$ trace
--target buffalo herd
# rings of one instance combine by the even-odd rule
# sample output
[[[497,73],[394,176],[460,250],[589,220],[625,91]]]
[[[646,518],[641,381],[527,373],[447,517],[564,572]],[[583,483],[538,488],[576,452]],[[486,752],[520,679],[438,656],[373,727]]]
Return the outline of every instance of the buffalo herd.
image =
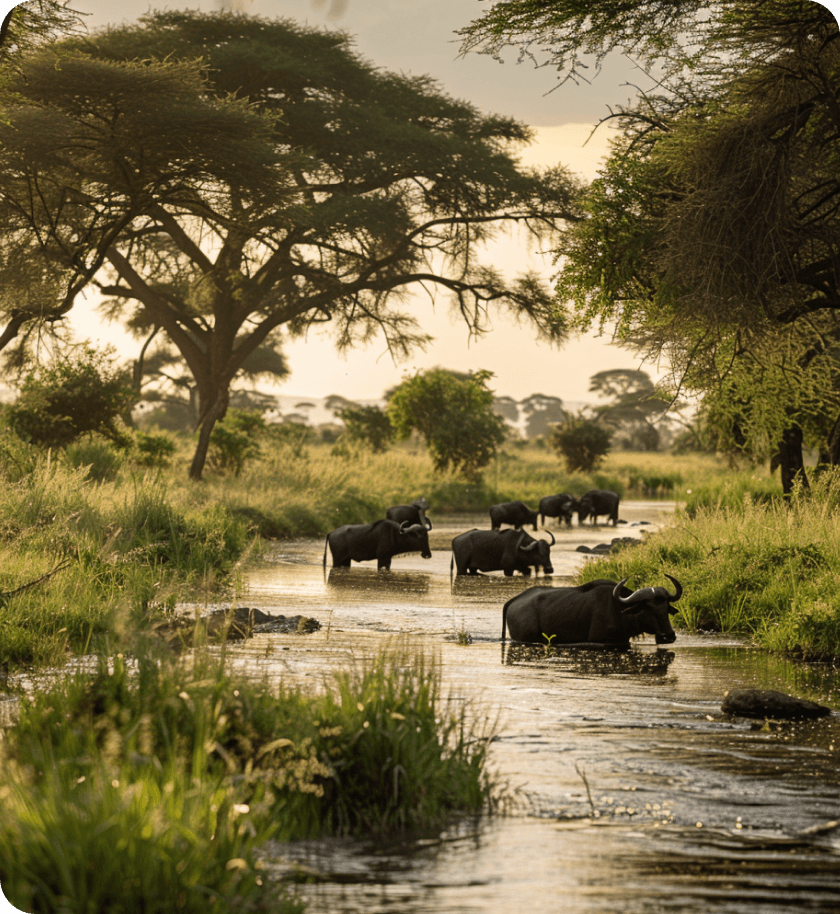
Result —
[[[568,646],[623,647],[641,633],[653,634],[658,644],[671,644],[676,637],[668,616],[678,611],[674,606],[683,590],[676,578],[666,575],[675,587],[673,593],[662,587],[646,587],[633,591],[624,586],[626,581],[595,580],[578,587],[530,587],[508,601],[503,608],[502,642],[508,631],[513,641]],[[535,532],[550,517],[570,526],[576,512],[579,525],[589,518],[594,525],[602,516],[614,526],[618,523],[619,494],[605,490],[592,490],[577,498],[567,493],[542,497],[537,511],[518,500],[490,506],[491,530],[472,529],[452,538],[450,574],[473,576],[498,570],[508,577],[517,572],[526,577],[541,571],[545,576],[554,574],[549,551],[556,538],[548,531],[551,541],[530,536],[523,528],[530,525]],[[434,527],[426,515],[429,505],[423,496],[408,504],[389,507],[385,518],[366,524],[348,524],[331,531],[326,538],[323,561],[325,566],[329,549],[334,567],[350,568],[351,562],[377,561],[377,570],[390,570],[392,556],[418,551],[424,559],[432,558],[428,533]]]

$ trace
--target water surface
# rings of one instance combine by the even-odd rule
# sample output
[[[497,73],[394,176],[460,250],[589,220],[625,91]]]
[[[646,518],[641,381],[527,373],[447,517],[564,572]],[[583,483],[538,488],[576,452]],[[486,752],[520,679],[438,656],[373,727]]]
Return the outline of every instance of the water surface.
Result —
[[[657,502],[621,503],[625,526],[552,528],[558,541],[551,553],[556,575],[547,580],[497,575],[451,581],[449,544],[456,533],[488,523],[482,516],[436,522],[430,538],[434,558],[425,562],[418,554],[395,558],[391,573],[378,573],[373,562],[338,570],[323,566],[324,541],[302,540],[282,544],[251,574],[247,602],[268,612],[311,615],[323,624],[312,636],[260,635],[228,653],[233,663],[251,674],[319,687],[328,671],[373,654],[398,635],[439,656],[445,691],[499,721],[490,763],[518,798],[511,814],[460,823],[442,836],[393,848],[342,840],[304,842],[277,849],[273,865],[279,872],[304,867],[314,880],[300,889],[311,914],[499,912],[526,910],[634,914],[640,912],[840,911],[840,719],[836,716],[813,723],[770,726],[723,718],[719,707],[726,689],[748,686],[778,689],[839,707],[837,671],[827,666],[794,664],[762,653],[737,638],[681,634],[667,650],[641,638],[629,652],[605,655],[501,645],[501,607],[507,599],[536,582],[562,586],[587,557],[574,550],[619,536],[643,536],[667,521],[673,506]],[[663,581],[630,581],[631,586],[669,583]]]

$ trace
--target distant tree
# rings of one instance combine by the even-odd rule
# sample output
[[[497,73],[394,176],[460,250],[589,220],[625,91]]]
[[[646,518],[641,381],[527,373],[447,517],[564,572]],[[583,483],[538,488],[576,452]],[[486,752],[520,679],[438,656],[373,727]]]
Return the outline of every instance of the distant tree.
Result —
[[[665,406],[648,374],[638,369],[616,369],[598,372],[590,378],[589,391],[611,401],[595,407],[594,412],[607,425],[615,429],[617,435],[621,434],[621,443],[627,448],[645,451],[656,451],[660,444],[660,433],[653,421],[653,417],[659,417],[665,411]]]
[[[538,393],[534,393],[521,402],[520,406],[527,416],[526,427],[526,434],[528,438],[535,438],[549,434],[552,426],[566,418],[566,411],[563,407],[563,402],[559,397]]]
[[[157,323],[184,359],[197,385],[200,425],[190,476],[201,478],[213,425],[227,413],[230,386],[248,357],[279,328],[295,335],[329,321],[340,349],[383,335],[395,360],[430,341],[416,320],[402,308],[409,288],[443,289],[474,334],[486,331],[488,308],[501,307],[531,320],[537,332],[555,340],[565,335],[565,321],[545,283],[533,271],[509,282],[493,267],[480,264],[476,250],[504,228],[517,225],[536,236],[550,235],[574,214],[579,183],[562,167],[542,172],[520,166],[515,151],[533,135],[526,126],[503,116],[487,115],[444,94],[430,78],[390,73],[359,58],[346,34],[312,29],[289,20],[173,10],[25,55],[19,75],[7,79],[0,133],[0,308],[10,340],[27,324],[44,325],[38,306],[22,309],[6,280],[22,292],[19,263],[30,264],[31,280],[49,288],[50,318],[60,319],[83,288],[94,283],[126,321]]]
[[[576,414],[569,414],[562,422],[555,426],[552,436],[552,445],[564,461],[568,472],[589,472],[597,467],[610,450],[613,433],[597,420],[586,416],[582,410]]]
[[[24,381],[17,399],[5,409],[9,425],[22,439],[43,447],[64,448],[85,435],[99,434],[121,447],[129,447],[132,439],[124,424],[122,417],[136,401],[128,378],[109,355],[86,346],[79,354],[59,359],[53,364],[36,370]]]
[[[445,471],[450,467],[471,481],[480,479],[481,471],[493,458],[506,436],[505,421],[493,411],[493,393],[486,386],[493,373],[482,370],[465,377],[442,369],[434,369],[405,380],[390,393],[387,409],[397,439],[406,438],[414,429],[423,437],[430,451],[436,470]]]
[[[343,420],[349,440],[366,444],[377,454],[387,450],[393,438],[394,432],[387,412],[378,406],[356,406],[336,409],[336,416]]]
[[[495,413],[511,423],[516,423],[519,418],[519,406],[516,400],[509,396],[495,397],[493,401],[493,406]]]

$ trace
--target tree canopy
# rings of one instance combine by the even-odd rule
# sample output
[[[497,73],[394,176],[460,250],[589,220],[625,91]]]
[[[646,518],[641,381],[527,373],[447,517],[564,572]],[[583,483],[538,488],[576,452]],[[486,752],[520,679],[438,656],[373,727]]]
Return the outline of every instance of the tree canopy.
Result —
[[[446,471],[450,467],[470,480],[479,480],[482,470],[493,458],[506,437],[505,420],[494,412],[493,392],[486,386],[493,374],[483,370],[466,375],[438,368],[419,373],[407,379],[388,393],[387,413],[396,438],[407,438],[414,429],[425,439],[437,471]]]
[[[563,168],[539,172],[518,166],[514,150],[531,139],[528,128],[508,118],[485,114],[446,95],[427,77],[397,75],[374,67],[356,55],[347,34],[307,29],[290,21],[181,11],[150,14],[139,23],[57,43],[22,57],[20,76],[11,80],[0,125],[0,213],[4,245],[0,257],[0,310],[7,322],[0,349],[31,326],[61,319],[82,289],[92,284],[110,299],[113,312],[146,335],[159,326],[186,362],[199,394],[200,435],[190,475],[200,478],[213,425],[227,410],[230,384],[251,354],[280,330],[294,335],[329,321],[339,348],[361,344],[382,333],[395,359],[429,341],[414,317],[402,307],[409,289],[447,292],[473,333],[484,332],[488,307],[498,305],[530,318],[539,334],[561,339],[567,328],[550,291],[533,273],[508,281],[476,258],[478,247],[505,226],[517,224],[542,237],[576,217],[576,183]]]
[[[528,0],[520,3],[495,3],[487,14],[464,31],[465,47],[495,52],[510,43],[558,68],[561,78],[580,78],[588,54],[597,67],[611,50],[634,54],[650,71],[653,84],[628,105],[616,105],[605,118],[622,128],[606,166],[586,194],[584,219],[567,229],[556,252],[562,263],[557,295],[576,304],[576,327],[613,323],[618,338],[655,357],[665,354],[675,368],[675,385],[712,393],[723,404],[737,382],[740,400],[762,401],[766,431],[779,435],[792,426],[826,426],[807,410],[840,414],[836,359],[840,319],[840,44],[837,23],[827,7],[805,0],[731,0],[710,3],[613,0],[593,7],[570,0],[547,4]],[[806,394],[815,372],[836,379],[818,395]],[[840,462],[840,423],[831,434],[834,462]]]

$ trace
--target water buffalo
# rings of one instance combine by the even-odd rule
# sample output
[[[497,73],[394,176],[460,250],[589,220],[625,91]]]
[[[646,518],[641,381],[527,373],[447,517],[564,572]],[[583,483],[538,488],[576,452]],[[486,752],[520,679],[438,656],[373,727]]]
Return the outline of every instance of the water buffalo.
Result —
[[[388,508],[385,517],[400,524],[406,522],[410,524],[421,524],[428,530],[432,530],[432,523],[427,517],[425,512],[428,510],[428,504],[425,497],[420,497],[409,505],[398,505]]]
[[[579,498],[577,505],[578,521],[580,525],[587,517],[591,517],[593,524],[597,523],[597,517],[605,514],[615,527],[618,521],[618,515],[619,495],[613,491],[605,490],[591,490]]]
[[[326,538],[323,562],[325,566],[328,545],[333,559],[333,567],[350,567],[351,561],[360,562],[376,559],[378,570],[390,570],[392,556],[399,554],[420,551],[424,559],[431,558],[427,529],[421,524],[398,524],[392,520],[384,519],[371,524],[345,525],[330,532]]]
[[[550,548],[555,542],[553,535],[551,543],[532,537],[523,531],[510,530],[500,531],[475,529],[456,536],[452,541],[452,558],[450,568],[451,573],[454,566],[458,575],[502,570],[505,576],[512,576],[515,570],[524,575],[530,575],[532,566],[536,572],[540,567],[546,575],[554,574],[550,559]]]
[[[540,501],[538,512],[540,516],[540,523],[545,526],[545,517],[553,517],[558,518],[558,523],[563,520],[570,527],[573,515],[578,509],[577,499],[568,494],[558,494],[543,497]]]
[[[596,580],[577,587],[533,587],[522,592],[504,604],[502,642],[509,628],[512,640],[555,645],[577,645],[628,646],[629,639],[644,633],[654,634],[657,644],[671,644],[677,639],[668,616],[679,611],[672,606],[682,595],[682,586],[671,575],[666,575],[676,587],[672,595],[663,587],[646,587],[632,592],[624,586],[626,578],[617,583],[609,580]]]
[[[492,530],[500,529],[501,524],[508,524],[517,529],[521,528],[526,524],[532,524],[535,531],[537,530],[538,512],[532,510],[520,501],[512,501],[491,506],[489,510]]]

